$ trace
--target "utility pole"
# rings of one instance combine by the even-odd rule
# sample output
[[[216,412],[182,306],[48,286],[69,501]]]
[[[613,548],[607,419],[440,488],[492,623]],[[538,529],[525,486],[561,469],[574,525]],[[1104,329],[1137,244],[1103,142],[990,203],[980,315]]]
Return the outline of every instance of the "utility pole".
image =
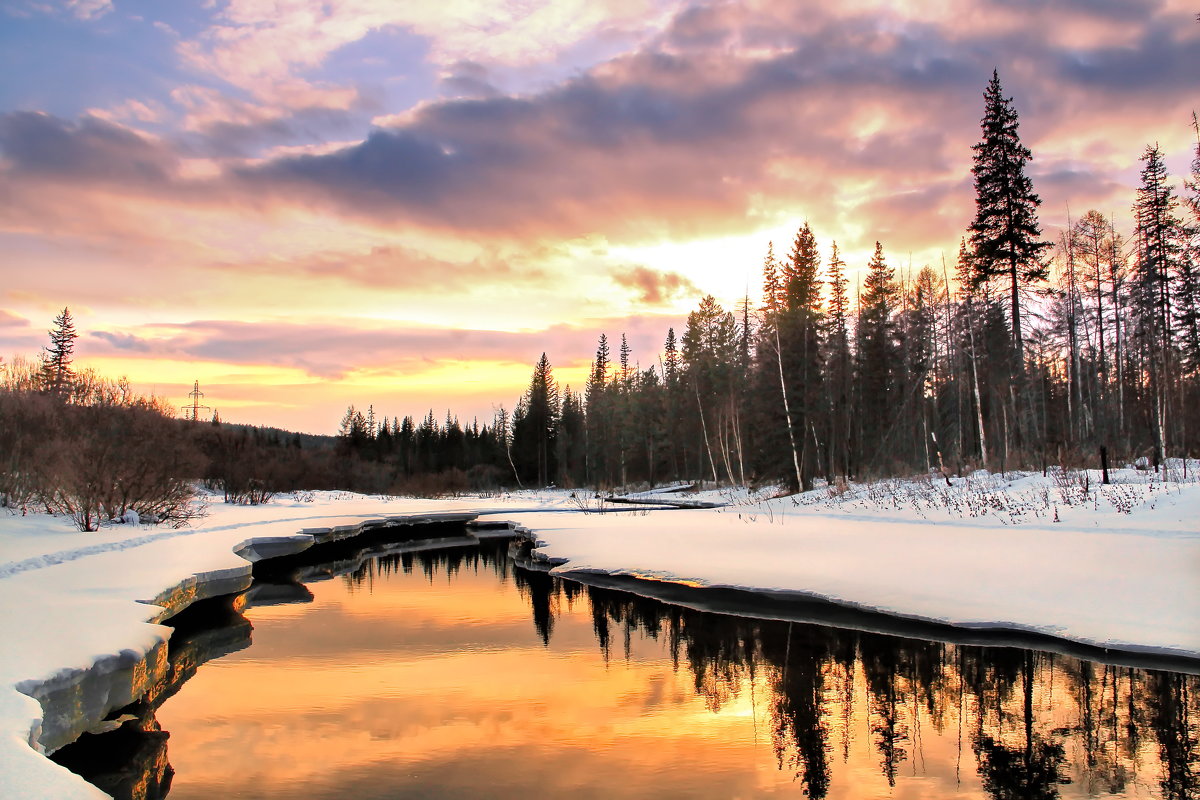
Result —
[[[190,404],[181,407],[184,419],[195,422],[200,420],[199,415],[201,411],[207,412],[212,410],[209,406],[200,404],[204,397],[204,393],[200,391],[198,381],[196,379],[193,390],[188,396],[191,400]]]

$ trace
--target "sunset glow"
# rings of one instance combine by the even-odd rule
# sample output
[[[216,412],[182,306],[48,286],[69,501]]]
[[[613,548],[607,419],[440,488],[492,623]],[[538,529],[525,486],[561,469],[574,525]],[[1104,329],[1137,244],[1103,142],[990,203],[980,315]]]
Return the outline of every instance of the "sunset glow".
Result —
[[[879,241],[900,271],[952,256],[972,216],[971,147],[979,139],[983,89],[996,68],[1018,110],[1046,240],[1091,207],[1113,216],[1127,231],[1143,148],[1158,141],[1177,180],[1192,159],[1200,56],[1195,4],[1173,0],[851,3],[649,0],[399,3],[382,0],[289,1],[13,0],[0,15],[0,357],[38,354],[54,315],[69,305],[79,331],[76,361],[182,404],[196,379],[225,419],[331,434],[348,404],[373,405],[380,415],[490,420],[497,407],[512,408],[545,351],[560,383],[580,390],[600,332],[616,344],[624,332],[641,367],[655,365],[664,338],[708,292],[731,310],[747,295],[757,304],[767,243],[785,253],[798,226],[808,220],[825,253],[836,239],[854,280]]]

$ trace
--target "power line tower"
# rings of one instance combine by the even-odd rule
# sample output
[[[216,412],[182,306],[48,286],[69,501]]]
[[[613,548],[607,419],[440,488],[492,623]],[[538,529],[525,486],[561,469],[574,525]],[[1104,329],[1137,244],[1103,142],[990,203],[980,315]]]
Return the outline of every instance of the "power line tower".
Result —
[[[185,420],[196,421],[200,419],[199,415],[201,411],[207,412],[212,410],[209,406],[200,404],[205,394],[199,390],[198,379],[194,385],[193,391],[188,396],[192,402],[188,405],[182,406],[181,409]]]

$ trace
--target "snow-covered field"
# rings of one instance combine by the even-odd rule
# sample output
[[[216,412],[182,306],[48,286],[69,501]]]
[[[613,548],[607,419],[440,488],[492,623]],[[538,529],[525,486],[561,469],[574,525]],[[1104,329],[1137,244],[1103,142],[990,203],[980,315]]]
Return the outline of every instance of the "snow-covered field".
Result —
[[[91,534],[74,531],[65,519],[0,512],[0,782],[6,797],[104,797],[98,790],[45,759],[33,746],[40,734],[42,707],[22,690],[101,664],[135,661],[163,644],[171,630],[157,623],[165,611],[144,601],[185,602],[190,579],[197,574],[236,582],[247,577],[250,564],[234,551],[249,540],[294,540],[302,529],[351,526],[371,519],[436,512],[475,512],[518,523],[533,532],[557,571],[591,571],[700,585],[803,593],[887,613],[960,625],[1034,631],[1103,647],[1200,657],[1200,488],[1193,464],[1185,481],[1179,469],[1171,480],[1136,470],[1115,471],[1113,485],[1101,487],[1096,472],[1001,477],[976,474],[949,487],[939,480],[891,481],[863,486],[827,487],[799,496],[770,499],[740,490],[674,494],[670,498],[724,502],[722,509],[600,513],[601,501],[554,491],[430,500],[325,493],[279,498],[262,507],[211,505],[208,515],[185,530],[116,525]]]

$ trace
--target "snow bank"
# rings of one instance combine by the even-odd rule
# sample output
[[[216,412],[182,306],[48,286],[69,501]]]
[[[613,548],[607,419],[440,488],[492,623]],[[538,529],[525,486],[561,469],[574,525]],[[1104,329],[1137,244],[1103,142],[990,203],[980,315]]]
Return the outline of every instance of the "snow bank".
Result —
[[[203,597],[241,591],[250,585],[252,560],[302,549],[315,542],[353,535],[363,524],[382,519],[427,518],[439,512],[458,512],[460,518],[474,516],[467,501],[404,500],[323,493],[312,502],[289,500],[258,507],[214,505],[209,515],[193,527],[176,530],[123,524],[88,533],[77,532],[66,520],[42,515],[16,516],[0,510],[0,680],[0,769],[6,798],[104,797],[98,790],[40,755],[72,740],[111,710],[132,702],[148,686],[161,679],[166,668],[165,646],[172,629],[157,623]],[[562,498],[545,498],[538,507],[550,508]],[[523,497],[506,502],[514,508],[531,501]]]
[[[157,623],[204,594],[239,590],[249,584],[251,561],[302,549],[317,539],[350,536],[371,520],[444,512],[487,515],[520,523],[541,543],[536,556],[555,562],[560,573],[593,572],[676,583],[806,595],[883,613],[967,627],[998,627],[1041,633],[1095,646],[1200,658],[1200,485],[1162,482],[1135,470],[1125,470],[1112,487],[1099,487],[1099,476],[1085,473],[958,479],[949,487],[937,480],[823,488],[805,495],[772,499],[746,491],[671,492],[671,499],[723,502],[724,508],[653,511],[619,509],[562,491],[512,493],[503,497],[420,500],[319,493],[306,500],[283,498],[259,507],[213,505],[210,514],[191,528],[174,530],[124,524],[85,534],[52,517],[0,515],[0,769],[7,797],[102,798],[100,791],[40,755],[91,724],[166,666],[160,655],[171,630]],[[45,714],[34,696],[52,692],[69,711]]]
[[[1099,474],[976,476],[947,486],[939,480],[912,482],[890,481],[868,486],[823,488],[797,497],[765,499],[743,492],[724,493],[729,505],[722,509],[633,516],[616,525],[598,515],[565,519],[533,514],[520,518],[542,542],[537,554],[555,564],[558,574],[594,572],[711,587],[792,593],[913,619],[970,628],[999,628],[1043,634],[1102,648],[1200,659],[1200,484],[1168,482],[1131,470],[1115,471],[1113,486],[1100,486]]]

